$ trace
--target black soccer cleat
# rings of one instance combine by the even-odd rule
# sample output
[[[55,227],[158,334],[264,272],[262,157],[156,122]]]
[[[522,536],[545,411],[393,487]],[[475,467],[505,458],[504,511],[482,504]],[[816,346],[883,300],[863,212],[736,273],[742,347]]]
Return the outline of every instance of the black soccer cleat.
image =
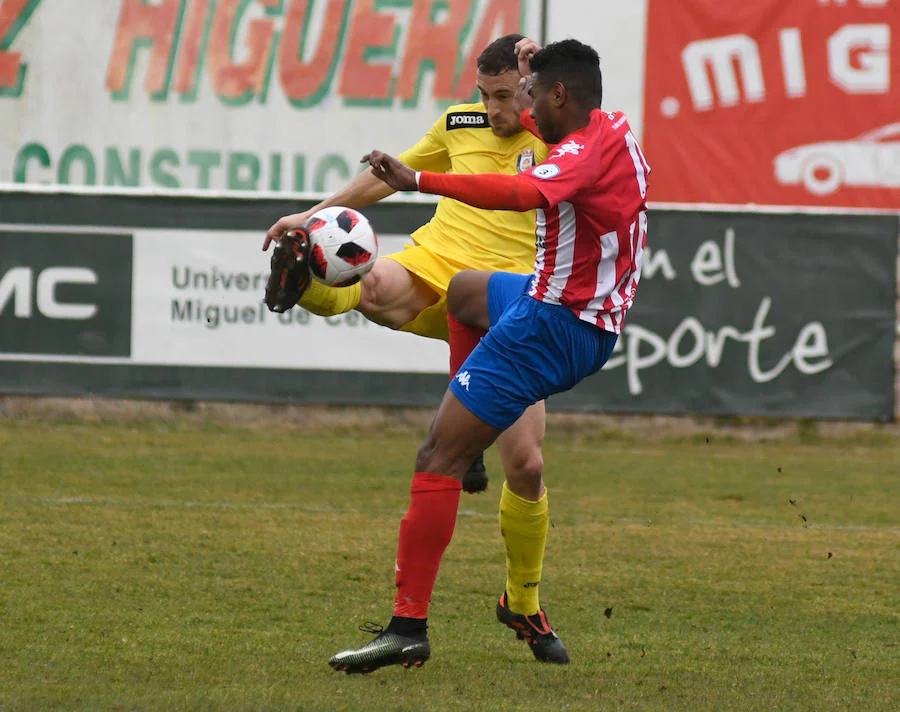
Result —
[[[359,627],[364,632],[379,633],[373,640],[357,649],[341,651],[333,656],[329,661],[329,665],[337,671],[342,671],[348,674],[355,673],[369,673],[381,667],[400,664],[405,668],[422,666],[430,657],[430,645],[427,637],[417,638],[409,637],[383,631],[381,626],[369,624]]]
[[[472,463],[468,471],[463,475],[462,484],[463,491],[470,493],[478,493],[486,490],[488,486],[488,478],[484,462],[484,455],[482,451]]]
[[[538,661],[560,664],[567,664],[571,661],[563,643],[553,630],[542,608],[537,614],[527,616],[512,612],[507,605],[507,595],[504,591],[497,604],[496,613],[499,621],[515,631],[518,639],[526,641],[535,657]]]
[[[265,291],[265,303],[270,311],[280,313],[290,310],[297,302],[308,287],[311,279],[309,268],[310,241],[307,232],[302,228],[285,232],[274,248],[270,265],[270,272]]]

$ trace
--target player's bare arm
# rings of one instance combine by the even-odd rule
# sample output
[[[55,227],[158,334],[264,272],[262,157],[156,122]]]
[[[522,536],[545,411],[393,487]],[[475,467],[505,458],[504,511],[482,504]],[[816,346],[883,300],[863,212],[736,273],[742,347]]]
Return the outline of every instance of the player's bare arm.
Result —
[[[374,175],[373,170],[365,170],[358,175],[340,191],[318,203],[307,211],[283,216],[270,227],[266,234],[262,248],[265,252],[273,242],[277,242],[285,232],[305,226],[309,219],[314,213],[323,208],[337,205],[360,209],[379,201],[395,192],[384,182]]]

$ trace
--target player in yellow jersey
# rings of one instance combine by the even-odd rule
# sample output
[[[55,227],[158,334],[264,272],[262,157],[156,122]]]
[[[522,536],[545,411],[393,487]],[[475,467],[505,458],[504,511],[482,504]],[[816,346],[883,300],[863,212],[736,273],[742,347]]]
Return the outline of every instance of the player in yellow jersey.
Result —
[[[356,309],[372,321],[388,327],[450,342],[451,377],[476,343],[466,344],[466,334],[449,338],[445,295],[450,279],[458,270],[469,269],[531,273],[535,251],[534,212],[484,211],[450,199],[441,199],[431,220],[411,235],[413,243],[402,252],[378,258],[372,271],[357,285],[338,289],[312,281],[298,302],[310,312],[327,317]],[[478,57],[477,83],[482,102],[451,106],[416,145],[400,155],[400,159],[416,170],[459,173],[518,173],[542,161],[547,155],[546,145],[522,127],[512,101],[520,78],[514,47],[521,35],[508,35],[492,42]],[[340,191],[305,212],[282,217],[267,232],[264,250],[286,231],[304,226],[314,212],[327,206],[340,205],[360,209],[395,192],[366,169]],[[488,485],[481,457],[463,481],[465,491],[479,491]]]
[[[378,257],[372,270],[355,286],[335,288],[310,279],[298,303],[312,313],[328,317],[355,309],[374,322],[395,329],[450,342],[450,377],[477,344],[481,334],[447,317],[446,296],[450,279],[460,270],[486,270],[531,274],[535,255],[535,212],[481,210],[448,198],[440,198],[433,219],[411,234],[412,243],[402,252]],[[478,56],[476,80],[481,102],[451,106],[416,145],[400,155],[399,159],[415,170],[464,174],[491,173],[513,174],[524,171],[546,159],[548,146],[522,127],[513,101],[520,79],[516,47],[523,35],[513,34],[496,39]],[[500,525],[507,549],[507,605],[516,615],[542,617],[538,592],[549,520],[541,451],[546,423],[543,402],[531,407],[497,442],[506,478],[500,501]],[[341,190],[304,212],[281,217],[266,233],[263,249],[280,240],[284,232],[303,227],[316,210],[335,205],[361,209],[395,192],[367,168]],[[548,625],[534,636],[526,637],[537,659],[568,663],[568,654]],[[482,462],[476,462],[462,481],[465,491],[479,491],[488,485]]]

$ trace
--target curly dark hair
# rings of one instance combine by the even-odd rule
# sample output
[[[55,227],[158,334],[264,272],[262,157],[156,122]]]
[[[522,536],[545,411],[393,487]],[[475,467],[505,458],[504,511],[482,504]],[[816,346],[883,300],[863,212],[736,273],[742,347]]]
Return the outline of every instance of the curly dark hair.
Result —
[[[602,75],[599,64],[599,54],[591,47],[572,38],[551,43],[533,55],[530,61],[532,71],[538,73],[537,81],[544,87],[550,87],[556,82],[562,83],[566,88],[568,94],[581,104],[591,107],[600,107],[602,99]]]
[[[490,43],[480,54],[477,59],[477,68],[480,73],[494,76],[512,70],[518,70],[517,58],[515,54],[515,44],[525,37],[521,34],[513,33],[499,38]]]

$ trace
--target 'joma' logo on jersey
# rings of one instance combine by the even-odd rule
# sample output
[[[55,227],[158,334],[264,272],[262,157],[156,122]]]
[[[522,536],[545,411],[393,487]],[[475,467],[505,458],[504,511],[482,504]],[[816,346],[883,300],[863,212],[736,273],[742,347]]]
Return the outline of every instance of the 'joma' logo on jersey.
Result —
[[[483,128],[489,126],[487,114],[480,112],[456,112],[447,114],[446,129],[450,130],[462,128]]]
[[[584,144],[578,144],[573,140],[569,140],[569,141],[558,146],[557,147],[553,156],[555,158],[561,157],[567,154],[576,155],[584,148]]]

